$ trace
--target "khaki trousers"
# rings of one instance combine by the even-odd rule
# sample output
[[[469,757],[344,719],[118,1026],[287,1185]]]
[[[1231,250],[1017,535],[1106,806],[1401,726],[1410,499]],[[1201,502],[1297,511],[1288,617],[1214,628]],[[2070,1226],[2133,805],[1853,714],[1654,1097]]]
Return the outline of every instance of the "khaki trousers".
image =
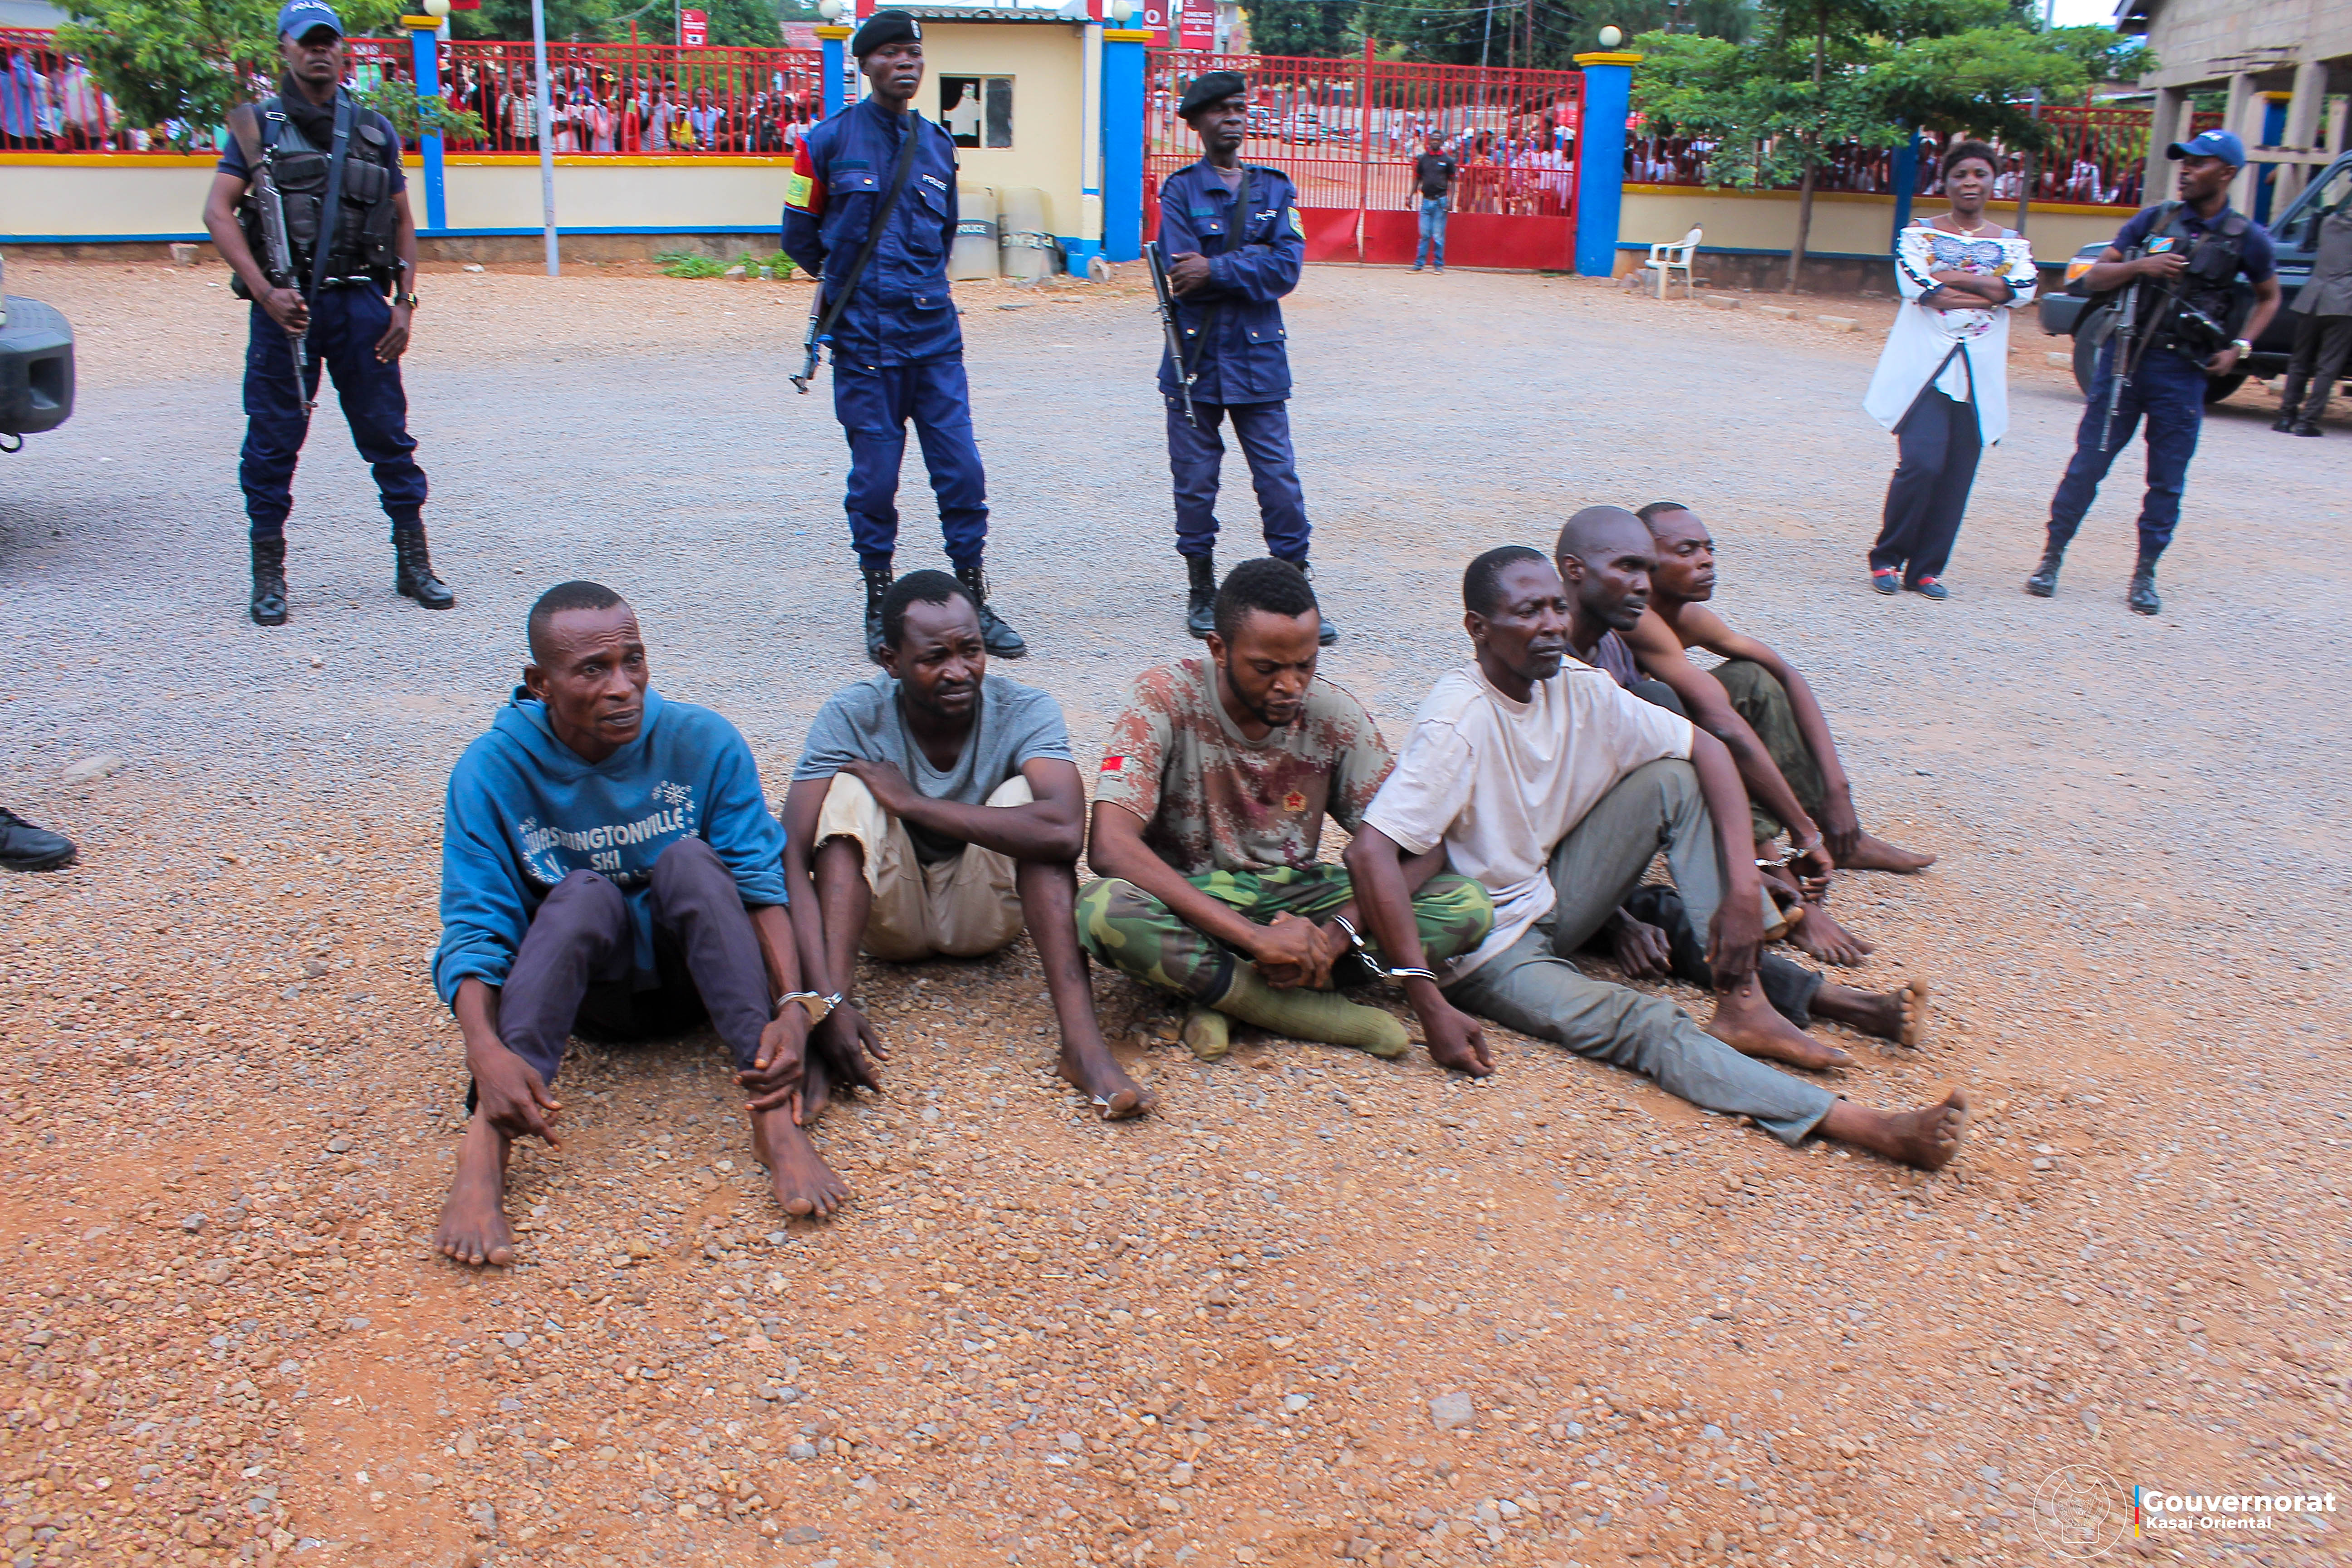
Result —
[[[849,773],[836,773],[831,781],[814,834],[816,847],[840,837],[857,843],[872,901],[860,948],[871,958],[909,963],[934,956],[973,957],[997,952],[1024,929],[1013,860],[1001,853],[970,845],[955,858],[929,865],[919,861],[905,825],[882,808],[863,783]],[[1026,778],[1016,773],[995,790],[984,804],[997,808],[1031,804],[1034,796]]]

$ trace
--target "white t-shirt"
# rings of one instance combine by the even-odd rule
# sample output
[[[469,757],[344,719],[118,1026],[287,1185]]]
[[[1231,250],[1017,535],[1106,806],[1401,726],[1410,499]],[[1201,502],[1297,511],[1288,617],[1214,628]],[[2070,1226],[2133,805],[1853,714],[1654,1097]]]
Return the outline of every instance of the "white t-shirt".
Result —
[[[1623,776],[1654,760],[1690,757],[1694,733],[1688,721],[1632,695],[1605,672],[1570,658],[1553,679],[1534,684],[1528,702],[1517,702],[1496,689],[1474,664],[1444,676],[1425,699],[1400,759],[1363,818],[1413,855],[1444,844],[1452,870],[1479,881],[1496,904],[1496,923],[1486,943],[1453,963],[1447,981],[1458,980],[1510,945],[1556,902],[1548,868],[1552,850]]]

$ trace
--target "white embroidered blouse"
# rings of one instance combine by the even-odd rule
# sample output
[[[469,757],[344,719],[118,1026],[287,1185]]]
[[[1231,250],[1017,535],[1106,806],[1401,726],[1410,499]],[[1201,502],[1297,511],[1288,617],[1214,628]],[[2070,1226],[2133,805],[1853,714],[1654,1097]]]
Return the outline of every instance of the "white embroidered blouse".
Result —
[[[1998,443],[2007,428],[2006,369],[2010,311],[2021,308],[2033,299],[2038,279],[2027,240],[2010,230],[1977,237],[1947,233],[1922,218],[1898,233],[1895,253],[1896,279],[1904,299],[1864,401],[1866,411],[1889,431],[1895,428],[1930,384],[1956,402],[1974,402],[1983,444]],[[2002,278],[2015,292],[2006,307],[1940,310],[1917,302],[1938,286],[1932,274],[1954,270]]]

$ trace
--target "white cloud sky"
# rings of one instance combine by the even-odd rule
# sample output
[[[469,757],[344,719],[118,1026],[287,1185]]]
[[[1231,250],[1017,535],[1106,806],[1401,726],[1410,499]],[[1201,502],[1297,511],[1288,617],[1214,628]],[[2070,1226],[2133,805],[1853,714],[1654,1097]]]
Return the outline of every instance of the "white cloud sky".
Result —
[[[2117,7],[2114,0],[2054,0],[2054,24],[2061,26],[2112,24]],[[2042,0],[2046,7],[2051,0]]]

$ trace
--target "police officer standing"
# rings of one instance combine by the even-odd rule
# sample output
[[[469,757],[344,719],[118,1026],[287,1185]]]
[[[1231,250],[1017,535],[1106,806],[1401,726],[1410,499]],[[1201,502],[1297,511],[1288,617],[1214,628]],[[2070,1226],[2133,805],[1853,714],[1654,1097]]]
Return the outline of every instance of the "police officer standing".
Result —
[[[1213,631],[1215,506],[1224,447],[1219,426],[1229,417],[1251,470],[1268,553],[1307,570],[1311,531],[1297,471],[1286,402],[1291,388],[1279,299],[1297,288],[1306,248],[1290,179],[1277,169],[1242,163],[1237,156],[1246,130],[1248,83],[1239,73],[1212,70],[1192,80],[1177,110],[1202,142],[1202,159],[1171,174],[1160,188],[1158,245],[1166,259],[1184,359],[1163,348],[1159,384],[1165,397],[1178,545],[1190,573],[1186,629],[1203,639]],[[1327,614],[1322,623],[1321,644],[1336,643],[1339,630]]]
[[[398,361],[411,339],[416,244],[396,134],[383,115],[360,108],[341,88],[345,64],[342,25],[324,0],[291,0],[278,14],[279,47],[284,67],[277,97],[231,111],[230,138],[205,205],[205,227],[252,306],[243,393],[248,425],[238,469],[250,525],[252,619],[262,626],[288,620],[285,523],[291,508],[291,483],[322,372],[331,375],[357,449],[372,466],[383,509],[392,521],[396,591],[429,609],[449,609],[455,596],[434,572],[420,511],[428,493],[425,476],[415,460]],[[254,191],[265,159],[280,198],[290,264],[275,274],[256,253],[265,230]],[[337,217],[322,237],[320,214],[332,205]]]
[[[880,10],[862,23],[850,45],[871,90],[860,103],[814,126],[802,142],[787,191],[782,245],[798,267],[819,279],[824,309],[840,309],[830,331],[835,410],[852,453],[845,506],[866,587],[865,627],[867,655],[879,662],[882,601],[891,584],[899,517],[896,502],[908,421],[915,426],[938,504],[946,547],[956,574],[978,602],[983,640],[990,656],[1016,658],[1027,651],[1024,639],[997,616],[987,602],[983,559],[988,526],[984,473],[974,438],[960,322],[950,294],[946,260],[958,224],[955,148],[950,135],[910,108],[925,70],[919,24],[904,10]]]
[[[2138,553],[2126,602],[2134,612],[2153,616],[2162,609],[2154,571],[2177,526],[2187,470],[2199,437],[2207,377],[2227,375],[2257,339],[2280,303],[2272,244],[2263,227],[2228,206],[2228,186],[2246,160],[2242,140],[2226,131],[2208,131],[2168,149],[2179,166],[2178,200],[2144,209],[2126,223],[2085,277],[2093,293],[2113,293],[2138,284],[2131,312],[2134,343],[2119,331],[2103,346],[2072,459],[2052,501],[2045,552],[2024,586],[2032,596],[2052,597],[2064,553],[2110,467],[2144,415],[2147,422],[2147,489],[2138,521]],[[2229,341],[2241,274],[2252,285],[2253,309],[2234,341]],[[2113,396],[2115,376],[2126,377],[2119,400]]]

